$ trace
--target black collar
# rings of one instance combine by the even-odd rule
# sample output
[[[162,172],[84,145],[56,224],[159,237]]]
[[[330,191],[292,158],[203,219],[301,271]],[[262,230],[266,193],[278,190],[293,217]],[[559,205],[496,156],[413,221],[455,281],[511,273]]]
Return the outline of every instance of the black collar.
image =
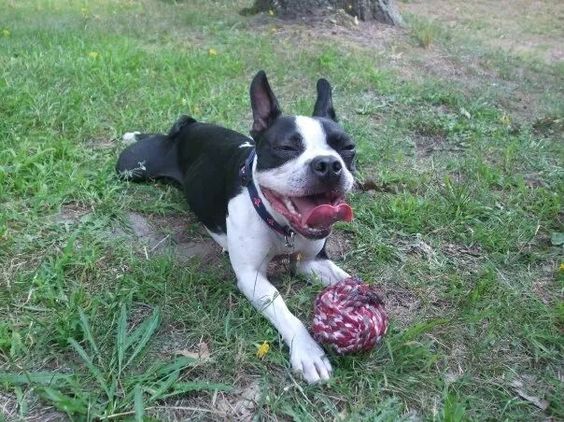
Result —
[[[257,213],[266,224],[272,229],[284,237],[288,248],[292,248],[294,239],[295,233],[288,225],[283,226],[278,223],[267,210],[260,197],[252,178],[252,167],[253,161],[256,155],[255,148],[252,149],[239,173],[242,186],[246,186],[252,203]]]

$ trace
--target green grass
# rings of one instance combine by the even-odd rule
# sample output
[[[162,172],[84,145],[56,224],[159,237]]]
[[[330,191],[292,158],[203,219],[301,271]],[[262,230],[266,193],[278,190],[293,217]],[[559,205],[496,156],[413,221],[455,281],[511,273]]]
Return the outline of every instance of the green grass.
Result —
[[[562,80],[562,66],[523,60],[480,45],[455,32],[423,21],[420,28],[432,28],[429,49],[423,49],[395,33],[394,48],[381,54],[324,32],[332,41],[300,38],[301,25],[285,33],[279,22],[237,15],[244,3],[133,1],[0,1],[0,395],[6,419],[40,418],[56,411],[72,420],[146,418],[166,419],[235,417],[228,411],[253,383],[261,386],[253,412],[261,420],[497,420],[563,419],[561,371],[563,308],[562,246],[557,244],[562,228]],[[272,328],[237,291],[227,259],[178,261],[169,245],[159,255],[146,250],[128,226],[128,215],[134,211],[157,225],[182,222],[187,238],[202,239],[202,231],[185,208],[182,195],[170,186],[124,184],[113,174],[122,134],[128,130],[166,131],[177,116],[184,113],[247,133],[250,120],[248,84],[257,69],[265,69],[284,109],[290,113],[311,113],[316,79],[324,76],[334,84],[336,112],[359,145],[359,180],[374,181],[375,189],[352,193],[355,222],[338,226],[336,233],[349,241],[342,267],[382,287],[392,323],[384,343],[368,356],[331,357],[336,374],[328,385],[310,387],[292,378],[287,351]],[[313,297],[321,288],[283,274],[276,281],[290,308],[304,321],[310,317]],[[452,56],[452,63],[467,79],[437,73],[424,64],[434,48]],[[177,354],[202,342],[209,346],[210,359],[196,360]],[[256,357],[256,345],[269,340],[272,349],[263,360]],[[388,58],[399,51],[405,51],[402,74]],[[543,411],[523,396],[534,396],[549,403]],[[529,108],[524,112],[517,98],[526,98]]]

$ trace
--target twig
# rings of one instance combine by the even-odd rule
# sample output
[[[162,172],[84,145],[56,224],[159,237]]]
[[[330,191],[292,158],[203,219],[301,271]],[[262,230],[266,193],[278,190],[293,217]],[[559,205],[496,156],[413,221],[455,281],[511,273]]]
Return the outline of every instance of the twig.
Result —
[[[170,237],[170,236],[168,233],[164,238],[160,240],[157,244],[152,247],[149,252],[153,252],[158,246]]]

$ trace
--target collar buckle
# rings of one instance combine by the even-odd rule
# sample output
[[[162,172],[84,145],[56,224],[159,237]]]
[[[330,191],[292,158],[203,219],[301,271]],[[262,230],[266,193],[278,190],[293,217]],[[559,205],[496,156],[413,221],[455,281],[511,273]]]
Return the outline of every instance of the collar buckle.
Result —
[[[290,229],[286,235],[284,236],[285,240],[285,247],[293,251],[295,244],[295,233],[294,231]]]

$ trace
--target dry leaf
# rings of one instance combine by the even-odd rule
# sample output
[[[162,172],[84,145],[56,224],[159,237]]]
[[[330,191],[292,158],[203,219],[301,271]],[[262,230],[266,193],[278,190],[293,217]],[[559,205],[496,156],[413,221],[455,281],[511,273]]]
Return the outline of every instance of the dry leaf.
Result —
[[[517,394],[523,399],[531,403],[543,411],[547,409],[549,405],[548,401],[535,396],[530,395],[526,393],[523,389],[523,383],[518,380],[514,380],[511,384]]]
[[[180,355],[191,358],[201,360],[206,360],[210,358],[210,353],[208,345],[204,342],[198,343],[198,350],[192,351],[185,349],[178,350],[174,353],[177,355]]]

